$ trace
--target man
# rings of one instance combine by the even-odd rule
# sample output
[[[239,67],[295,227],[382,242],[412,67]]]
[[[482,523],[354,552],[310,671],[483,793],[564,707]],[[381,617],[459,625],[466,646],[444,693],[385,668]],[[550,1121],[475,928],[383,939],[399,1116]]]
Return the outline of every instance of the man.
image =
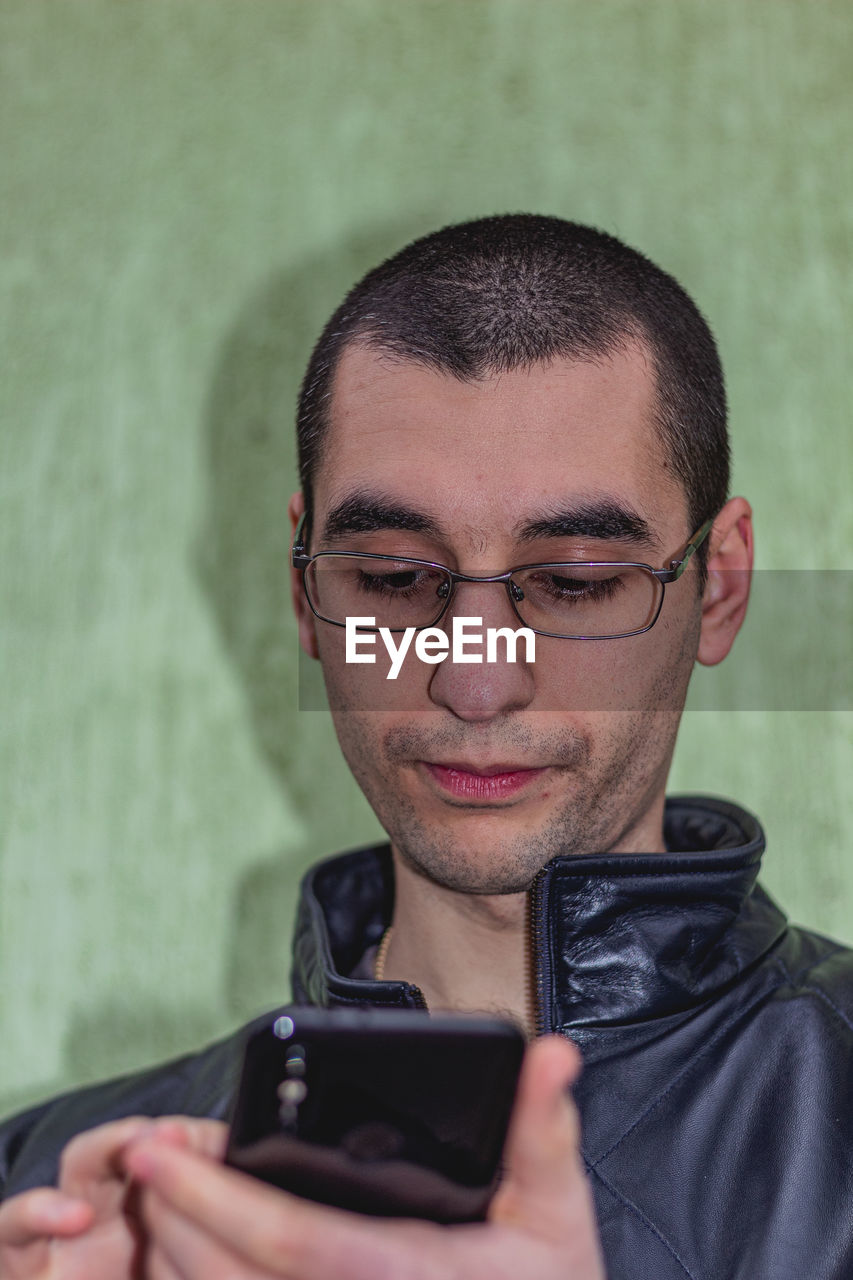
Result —
[[[298,1001],[504,1012],[532,1036],[508,1146],[508,1172],[486,1225],[459,1229],[371,1222],[299,1201],[220,1167],[222,1128],[204,1121],[119,1119],[126,1116],[225,1116],[240,1055],[237,1038],[168,1067],[52,1102],[8,1123],[2,1142],[10,1199],[0,1212],[2,1276],[130,1275],[136,1241],[143,1240],[151,1277],[570,1277],[601,1277],[596,1225],[610,1277],[840,1280],[853,1274],[850,1082],[852,953],[793,928],[755,883],[764,836],[752,815],[722,800],[665,800],[664,789],[693,662],[719,663],[729,652],[745,613],[752,556],[751,508],[729,496],[725,398],[715,343],[694,305],[672,278],[609,236],[556,219],[512,215],[448,228],[405,249],[355,287],[322,334],[303,383],[298,421],[302,488],[289,507],[295,533],[293,592],[303,650],[321,662],[341,748],[391,842],[320,864],[306,879],[295,938],[294,995]],[[496,630],[533,629],[536,655],[512,661],[508,646],[479,664],[461,651],[436,661],[441,638],[464,616]],[[347,650],[348,618],[383,626],[401,661],[395,680],[371,630],[357,662]],[[585,1067],[574,1088],[582,1125],[581,1168],[575,1120],[562,1095],[578,1068],[568,1037],[581,1049]],[[431,655],[400,639],[439,626]],[[52,1181],[64,1147],[59,1191],[29,1189]]]

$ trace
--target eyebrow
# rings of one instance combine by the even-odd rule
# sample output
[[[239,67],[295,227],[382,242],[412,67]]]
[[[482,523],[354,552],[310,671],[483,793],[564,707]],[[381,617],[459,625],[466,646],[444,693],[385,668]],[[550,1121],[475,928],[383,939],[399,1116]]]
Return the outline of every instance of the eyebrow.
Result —
[[[550,509],[519,524],[513,532],[519,542],[530,542],[541,539],[578,538],[616,542],[659,550],[661,544],[648,522],[634,509],[611,497],[581,501]],[[380,493],[358,491],[344,497],[326,516],[322,533],[323,541],[332,540],[356,534],[392,530],[400,530],[422,534],[440,540],[446,540],[445,528],[431,515]]]
[[[426,513],[381,494],[360,491],[349,495],[331,509],[324,521],[323,540],[330,540],[354,534],[391,530],[401,530],[423,534],[437,538],[442,538],[444,531],[440,523]]]
[[[624,543],[659,550],[661,545],[651,526],[638,512],[616,500],[605,498],[596,500],[585,501],[550,510],[538,517],[524,521],[515,531],[519,541],[526,542],[544,538],[583,538]]]

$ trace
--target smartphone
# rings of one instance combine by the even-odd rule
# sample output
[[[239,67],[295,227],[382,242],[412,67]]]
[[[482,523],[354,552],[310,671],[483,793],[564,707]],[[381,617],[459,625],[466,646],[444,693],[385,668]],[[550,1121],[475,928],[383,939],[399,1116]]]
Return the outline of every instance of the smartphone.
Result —
[[[294,1006],[279,1014],[269,1026],[254,1033],[248,1042],[226,1150],[226,1163],[297,1195],[364,1214],[426,1218],[441,1223],[482,1221],[500,1177],[502,1153],[525,1044],[521,1031],[509,1021],[464,1015],[433,1015],[415,1010],[334,1009]]]

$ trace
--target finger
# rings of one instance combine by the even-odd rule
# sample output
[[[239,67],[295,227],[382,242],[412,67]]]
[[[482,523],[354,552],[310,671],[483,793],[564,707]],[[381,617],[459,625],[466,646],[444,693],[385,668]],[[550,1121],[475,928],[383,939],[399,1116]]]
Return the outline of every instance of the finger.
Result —
[[[92,1208],[89,1204],[53,1188],[43,1187],[11,1197],[0,1208],[0,1246],[25,1247],[38,1241],[58,1237],[73,1237],[85,1231],[91,1225],[94,1215]]]
[[[144,1273],[140,1280],[186,1280],[175,1268],[172,1262],[157,1244],[149,1244],[146,1254]]]
[[[228,1128],[223,1122],[213,1120],[192,1118],[181,1116],[169,1116],[154,1120],[152,1129],[140,1136],[150,1136],[163,1140],[172,1145],[191,1150],[212,1159],[221,1161],[224,1157],[227,1142]]]
[[[143,1198],[143,1216],[149,1235],[149,1251],[146,1274],[148,1280],[186,1280],[192,1279],[214,1280],[218,1277],[239,1275],[241,1280],[252,1280],[263,1275],[216,1237],[205,1231],[173,1208],[149,1188]]]
[[[506,1174],[491,1206],[489,1219],[519,1226],[550,1238],[563,1237],[569,1228],[566,1214],[577,1201],[585,1209],[588,1199],[588,1190],[579,1151],[580,1127],[569,1087],[579,1074],[581,1063],[579,1051],[562,1036],[549,1036],[533,1043],[525,1055],[505,1151]]]
[[[239,1258],[242,1266],[298,1280],[375,1280],[380,1275],[393,1276],[404,1238],[403,1224],[384,1224],[381,1232],[370,1219],[294,1197],[249,1176],[186,1152],[152,1140],[136,1144],[126,1153],[126,1163],[133,1176],[158,1193],[156,1197],[143,1196],[143,1217],[156,1245],[161,1245],[160,1232],[165,1232],[166,1212],[177,1214]],[[182,1265],[173,1236],[170,1259],[180,1274]],[[407,1249],[406,1258],[411,1265],[411,1252]]]
[[[71,1140],[63,1150],[60,1161],[59,1188],[70,1195],[88,1199],[99,1185],[111,1182],[121,1184],[125,1175],[120,1163],[120,1153],[126,1144],[150,1129],[154,1122],[146,1117],[133,1117],[105,1124],[79,1134]]]

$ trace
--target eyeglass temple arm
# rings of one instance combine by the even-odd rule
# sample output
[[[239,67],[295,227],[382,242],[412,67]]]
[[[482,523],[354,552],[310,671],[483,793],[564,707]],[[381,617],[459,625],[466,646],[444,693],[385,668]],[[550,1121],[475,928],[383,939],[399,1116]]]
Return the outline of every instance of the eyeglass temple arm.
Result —
[[[291,558],[293,567],[297,569],[305,569],[310,562],[311,557],[307,555],[305,549],[303,541],[303,532],[309,512],[305,511],[300,518],[295,529],[293,541]]]
[[[684,571],[691,558],[705,540],[713,527],[716,516],[711,516],[692,537],[685,547],[683,554],[679,560],[672,560],[670,570],[660,571],[655,575],[664,583],[670,583],[676,581]]]

